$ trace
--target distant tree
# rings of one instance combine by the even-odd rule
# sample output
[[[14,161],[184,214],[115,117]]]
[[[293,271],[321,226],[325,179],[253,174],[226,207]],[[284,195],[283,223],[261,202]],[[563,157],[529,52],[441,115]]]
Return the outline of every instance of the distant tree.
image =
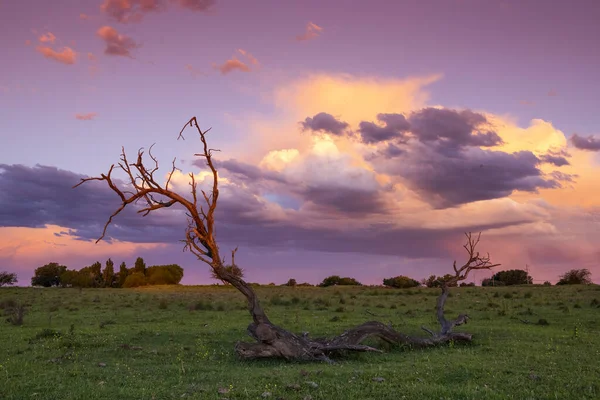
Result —
[[[148,283],[146,277],[143,273],[139,272],[135,272],[132,274],[128,275],[124,282],[123,287],[126,288],[131,288],[135,287],[146,286]]]
[[[514,269],[512,270],[508,270],[500,271],[494,274],[491,279],[497,281],[503,282],[506,286],[515,285],[528,284],[532,284],[533,280],[531,276],[529,276],[525,270]]]
[[[138,257],[135,262],[134,267],[134,272],[138,272],[143,274],[144,276],[146,273],[146,265],[142,257]]]
[[[354,278],[346,277],[342,277],[335,275],[326,278],[317,286],[324,287],[339,285],[357,286],[361,286],[363,285]]]
[[[105,268],[102,274],[103,286],[106,287],[113,287],[115,283],[115,278],[114,265],[113,261],[109,258],[106,262]]]
[[[591,272],[587,269],[573,269],[569,271],[560,276],[560,280],[557,283],[557,285],[584,284],[592,284],[591,276]]]
[[[543,286],[550,286],[552,285],[550,281],[545,281],[543,284]]]
[[[5,272],[0,272],[0,287],[5,286],[9,286],[13,285],[18,282],[16,273],[11,273],[4,271]]]
[[[475,283],[473,282],[465,283],[467,282],[463,282],[458,285],[461,287],[470,287],[475,286]]]
[[[297,286],[304,287],[311,287],[315,286],[307,282],[302,282],[304,283],[297,284]]]
[[[55,262],[50,263],[38,268],[34,271],[34,275],[31,280],[31,286],[41,286],[45,287],[60,286],[61,284],[61,276],[68,268]]]
[[[411,278],[404,276],[400,275],[392,278],[383,279],[383,284],[386,286],[396,288],[410,288],[420,286],[419,282]]]
[[[297,286],[297,282],[294,278],[290,278],[292,279],[289,279],[287,283],[286,282],[285,286],[293,287]]]
[[[103,287],[102,264],[97,260],[95,263],[89,266],[82,268],[79,272],[82,276],[79,278],[81,283],[88,282],[84,287]]]
[[[458,284],[452,280],[453,276],[449,274],[443,275],[445,276],[440,277],[433,275],[432,275],[428,278],[423,280],[422,282],[426,287],[431,288],[436,288],[441,287],[443,282],[447,282],[447,286],[450,287],[456,287]]]
[[[180,266],[175,264],[169,265],[161,265],[148,267],[146,270],[147,281],[149,285],[172,285],[179,284],[183,276],[183,270]]]
[[[123,285],[128,275],[128,270],[124,261],[120,265],[119,271],[117,275],[117,287],[121,288]]]

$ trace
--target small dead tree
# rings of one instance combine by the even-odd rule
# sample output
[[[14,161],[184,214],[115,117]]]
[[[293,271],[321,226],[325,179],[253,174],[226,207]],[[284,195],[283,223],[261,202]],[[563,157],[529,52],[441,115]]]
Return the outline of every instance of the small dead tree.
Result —
[[[159,168],[157,159],[153,156],[150,147],[148,154],[153,164],[150,168],[143,163],[143,152],[140,148],[135,162],[130,163],[123,148],[118,168],[128,177],[128,188],[120,188],[113,179],[114,163],[105,175],[81,179],[74,187],[90,181],[104,181],[120,198],[121,204],[106,222],[102,234],[96,243],[103,239],[114,218],[128,206],[142,202],[138,212],[144,216],[158,210],[176,205],[183,207],[188,215],[188,224],[185,230],[184,250],[188,250],[200,260],[210,266],[214,277],[230,284],[245,296],[252,321],[247,330],[250,336],[255,339],[255,343],[237,342],[234,349],[240,357],[248,359],[277,357],[287,359],[331,361],[329,355],[342,351],[359,351],[382,352],[376,348],[360,344],[368,338],[378,338],[391,343],[409,344],[416,347],[427,347],[454,340],[470,341],[472,335],[452,332],[452,328],[467,322],[467,314],[460,314],[457,319],[449,321],[444,318],[444,305],[448,295],[448,284],[466,279],[471,270],[493,268],[488,257],[481,257],[474,251],[480,236],[475,240],[467,233],[469,241],[465,247],[469,253],[469,261],[459,268],[454,265],[455,275],[442,285],[442,292],[437,303],[437,317],[442,329],[438,334],[425,328],[431,334],[431,338],[418,338],[405,335],[380,322],[371,321],[351,329],[332,339],[310,339],[307,333],[297,335],[272,323],[264,311],[254,290],[244,280],[240,274],[225,266],[225,261],[221,258],[215,235],[215,223],[214,216],[219,196],[217,171],[212,160],[212,150],[207,146],[206,135],[209,130],[202,131],[194,116],[181,129],[178,138],[184,139],[183,133],[187,127],[195,128],[199,135],[203,151],[195,156],[203,157],[212,174],[213,184],[209,194],[200,189],[201,201],[194,175],[190,173],[191,200],[173,191],[169,186],[176,168],[174,159],[165,184],[158,183],[154,175]],[[232,253],[232,265],[235,266],[235,249]]]

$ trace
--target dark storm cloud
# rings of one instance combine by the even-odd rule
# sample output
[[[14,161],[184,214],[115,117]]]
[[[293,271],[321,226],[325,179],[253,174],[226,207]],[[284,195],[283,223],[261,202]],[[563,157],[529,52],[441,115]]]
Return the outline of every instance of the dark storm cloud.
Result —
[[[363,142],[369,144],[373,144],[385,141],[394,140],[405,141],[405,133],[410,129],[410,125],[403,114],[378,114],[377,119],[385,125],[383,127],[375,124],[374,122],[362,121],[359,125],[359,132]]]
[[[347,122],[340,121],[330,114],[323,112],[321,112],[312,117],[307,117],[305,120],[300,122],[303,130],[309,130],[317,132],[317,131],[335,134],[336,135],[343,135],[345,130],[349,126]]]
[[[387,147],[380,149],[368,158],[378,172],[390,174],[420,195],[422,199],[437,208],[445,208],[476,201],[506,197],[516,190],[534,192],[541,188],[560,188],[559,179],[544,179],[537,166],[541,161],[561,164],[568,154],[561,152],[550,152],[541,160],[530,152],[507,153],[480,149],[480,147],[492,147],[504,143],[499,135],[491,129],[485,116],[470,110],[459,111],[450,109],[424,108],[410,114],[407,120],[397,118],[398,114],[379,114],[378,119],[387,123],[385,129],[363,120],[360,131],[365,143],[387,142]],[[388,126],[397,128],[388,130]]]
[[[411,133],[420,141],[424,143],[428,143],[434,142],[443,147],[458,148],[466,146],[474,146],[491,147],[504,143],[497,133],[489,130],[482,132],[477,129],[483,125],[487,124],[487,120],[484,115],[467,110],[459,111],[448,109],[425,108],[412,113],[409,118],[409,122],[411,126]]]
[[[570,139],[573,145],[577,148],[582,150],[595,151],[600,151],[600,139],[593,136],[582,137],[577,134],[573,134]]]
[[[531,152],[523,151],[511,154],[497,151],[489,151],[478,149],[473,149],[469,151],[449,156],[433,151],[423,151],[407,162],[400,162],[396,172],[407,181],[409,187],[421,194],[423,199],[438,208],[446,208],[481,200],[489,200],[508,196],[515,190],[530,192],[536,192],[540,188],[560,188],[560,184],[555,180],[546,180],[541,176],[541,172],[537,167],[539,160]]]
[[[380,213],[384,214],[389,212],[389,207],[382,194],[381,190],[363,190],[355,188],[348,188],[325,185],[304,188],[301,192],[302,196],[307,202],[313,203],[317,208],[324,212],[337,212],[347,214],[350,216],[357,216]]]
[[[374,224],[366,222],[362,227],[354,229],[342,229],[334,224],[328,228],[304,228],[290,220],[282,221],[273,218],[265,202],[245,187],[234,185],[221,185],[221,193],[215,218],[217,222],[217,237],[220,242],[251,246],[260,246],[273,249],[303,249],[319,251],[398,255],[409,257],[431,257],[447,255],[444,247],[435,244],[460,236],[462,230],[480,230],[507,225],[499,224],[484,226],[467,220],[462,229],[438,230],[415,228],[399,229],[387,224]],[[98,238],[108,217],[120,204],[119,197],[107,187],[105,182],[91,181],[75,189],[71,189],[84,175],[45,166],[0,165],[0,227],[42,227],[47,224],[58,225],[66,228],[56,236],[68,236],[82,240],[94,240]],[[176,243],[183,238],[186,220],[183,210],[174,208],[163,209],[144,217],[136,213],[136,208],[129,206],[114,221],[107,231],[107,238],[140,243]],[[335,206],[357,217],[365,210],[379,207],[374,193],[352,189],[327,192],[324,187],[318,188],[307,187],[303,189],[308,197],[314,199],[322,208],[324,204]]]

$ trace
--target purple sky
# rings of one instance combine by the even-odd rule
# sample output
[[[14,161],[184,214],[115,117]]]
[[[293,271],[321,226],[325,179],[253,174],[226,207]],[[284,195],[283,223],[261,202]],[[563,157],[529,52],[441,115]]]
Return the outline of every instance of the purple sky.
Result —
[[[219,149],[220,173],[225,178],[218,236],[223,253],[239,244],[237,260],[246,270],[248,281],[281,283],[289,278],[316,283],[332,273],[353,276],[366,283],[378,283],[385,277],[405,274],[417,278],[449,272],[454,257],[461,261],[464,230],[484,230],[481,247],[506,269],[530,267],[536,281],[555,280],[567,269],[586,267],[600,280],[599,222],[600,76],[600,8],[596,1],[496,1],[470,0],[342,2],[338,1],[114,0],[0,1],[2,65],[0,94],[0,270],[16,271],[22,284],[28,282],[34,268],[54,260],[75,269],[109,257],[131,263],[140,254],[151,264],[176,261],[186,268],[185,283],[209,283],[208,268],[181,251],[178,241],[183,233],[180,215],[168,212],[154,219],[128,215],[109,233],[117,241],[95,245],[85,240],[98,237],[105,219],[119,203],[102,186],[68,190],[81,176],[98,175],[118,160],[121,145],[131,154],[156,142],[155,152],[165,168],[175,156],[184,172],[199,172],[192,155],[199,150],[193,135],[182,143],[175,140],[182,125],[194,115],[204,128],[212,127],[209,144]]]

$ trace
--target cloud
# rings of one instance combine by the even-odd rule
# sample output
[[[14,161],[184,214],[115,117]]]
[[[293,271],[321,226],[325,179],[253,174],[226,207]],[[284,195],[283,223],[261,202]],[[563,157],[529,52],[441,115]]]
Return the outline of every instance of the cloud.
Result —
[[[29,40],[25,40],[25,44],[26,46],[30,46],[32,43],[32,41],[28,39]]]
[[[84,13],[80,13],[79,18],[83,20],[85,20],[89,19],[89,16],[88,15]]]
[[[296,36],[296,40],[300,41],[304,41],[313,39],[319,36],[320,34],[323,30],[323,28],[311,22],[310,21],[307,25],[304,33],[300,35]]]
[[[159,11],[163,8],[160,0],[104,0],[100,7],[100,10],[116,21],[121,23],[140,22],[146,13]]]
[[[220,71],[222,75],[230,73],[236,70],[245,72],[249,72],[253,69],[247,64],[255,65],[255,66],[259,64],[256,58],[249,53],[242,49],[238,49],[237,52],[247,59],[247,62],[244,62],[238,59],[235,55],[224,63],[220,65],[214,64],[213,65],[214,68]]]
[[[216,0],[171,0],[173,1],[182,7],[193,11],[206,12],[212,10],[217,2]]]
[[[50,32],[45,33],[47,34],[42,34],[39,38],[38,40],[42,43],[48,43],[52,44],[55,43],[56,37],[55,35]]]
[[[89,53],[88,51],[87,56],[88,60],[92,62],[96,62],[97,60],[96,56],[92,53]]]
[[[547,154],[544,154],[539,157],[542,162],[552,164],[558,167],[571,165],[570,164],[566,157],[570,157],[570,155],[567,151],[563,150],[555,151],[549,150]]]
[[[600,151],[600,139],[590,135],[586,137],[580,136],[575,133],[570,138],[571,142],[575,148],[582,150],[595,151]]]
[[[106,47],[104,51],[104,54],[115,56],[133,57],[132,56],[130,51],[140,47],[134,40],[127,36],[118,33],[117,30],[109,26],[103,26],[97,31],[97,35],[105,42]]]
[[[303,121],[300,122],[303,130],[319,131],[329,133],[336,135],[341,135],[345,132],[343,131],[348,128],[349,124],[345,122],[337,120],[335,117],[330,114],[323,112],[317,114],[312,117],[308,117]]]
[[[63,47],[62,51],[56,51],[49,47],[45,46],[37,46],[36,50],[40,53],[46,58],[54,60],[64,64],[70,65],[75,64],[76,60],[76,52],[72,49],[68,47]]]
[[[410,129],[410,125],[403,114],[385,114],[381,113],[376,116],[379,121],[384,123],[383,127],[377,125],[371,122],[362,121],[359,125],[359,132],[363,142],[368,144],[397,139],[401,141],[405,139],[404,134]]]
[[[491,147],[500,145],[504,142],[497,133],[490,130],[483,131],[479,128],[485,129],[488,122],[484,115],[470,110],[464,110],[460,111],[449,109],[441,109],[428,107],[411,114],[409,118],[411,133],[415,136],[423,143],[436,144],[441,148],[456,149],[463,146],[474,146]]]
[[[93,120],[97,115],[97,113],[93,112],[92,113],[80,114],[76,114],[75,117],[78,120]]]
[[[557,96],[557,91],[553,89],[551,89],[547,94],[547,96],[552,97]]]

